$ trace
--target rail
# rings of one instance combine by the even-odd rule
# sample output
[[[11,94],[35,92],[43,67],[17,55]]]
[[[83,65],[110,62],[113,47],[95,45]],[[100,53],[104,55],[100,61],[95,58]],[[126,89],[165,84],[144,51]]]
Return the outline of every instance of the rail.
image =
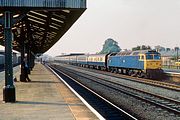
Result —
[[[71,75],[73,74],[77,76],[77,75],[86,79],[90,80],[99,84],[107,87],[108,88],[115,89],[113,90],[119,91],[134,97],[150,103],[154,105],[158,106],[164,109],[174,113],[176,114],[180,114],[180,101],[170,98],[155,94],[135,88],[125,85],[113,82],[112,81],[108,81],[100,77],[95,76],[87,74],[88,73],[82,73],[78,71],[73,71],[69,69],[65,68],[63,68],[63,71],[66,71],[66,73],[71,73]]]
[[[82,92],[78,92],[85,100],[89,99],[88,102],[89,103],[93,106],[101,113],[104,118],[109,120],[118,119],[126,119],[137,120],[136,118],[124,111],[120,108],[110,102],[92,90],[88,88],[79,82],[71,76],[69,76],[66,72],[66,74],[62,71],[54,67],[50,66],[55,72],[59,75],[72,87],[77,91],[81,91]],[[80,88],[78,87],[79,85],[80,87]],[[97,96],[96,97],[96,98],[93,97]]]
[[[71,64],[71,67],[79,69],[82,69],[88,71],[95,72],[99,74],[111,76],[112,77],[125,79],[131,81],[137,82],[139,83],[148,84],[154,86],[163,88],[171,90],[180,91],[180,86],[175,84],[165,82],[161,81],[151,80],[150,79],[138,78],[130,76],[119,74],[117,74],[105,71],[101,71],[93,69],[89,69],[81,67],[76,66],[72,66]]]

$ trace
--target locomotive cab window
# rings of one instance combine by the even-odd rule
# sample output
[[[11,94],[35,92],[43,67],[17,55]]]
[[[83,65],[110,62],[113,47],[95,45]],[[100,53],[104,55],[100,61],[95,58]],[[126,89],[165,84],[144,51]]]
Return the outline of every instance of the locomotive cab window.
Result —
[[[154,57],[155,60],[160,60],[161,58],[159,54],[155,54]]]
[[[146,54],[146,59],[150,59],[159,60],[161,59],[160,54]]]
[[[146,57],[147,60],[152,59],[153,59],[153,55],[151,54],[147,54]]]

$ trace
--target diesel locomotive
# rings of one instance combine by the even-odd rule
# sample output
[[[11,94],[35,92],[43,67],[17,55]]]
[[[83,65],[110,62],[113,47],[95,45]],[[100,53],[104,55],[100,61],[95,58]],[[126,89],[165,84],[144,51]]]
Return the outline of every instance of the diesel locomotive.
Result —
[[[76,65],[84,67],[97,69],[102,70],[104,70],[112,72],[125,74],[129,75],[134,76],[145,78],[155,79],[159,79],[161,78],[163,73],[161,61],[161,55],[157,51],[149,50],[141,50],[139,51],[125,51],[117,53],[101,54],[100,54],[74,55],[73,54],[60,56],[55,57],[55,61],[64,63]]]

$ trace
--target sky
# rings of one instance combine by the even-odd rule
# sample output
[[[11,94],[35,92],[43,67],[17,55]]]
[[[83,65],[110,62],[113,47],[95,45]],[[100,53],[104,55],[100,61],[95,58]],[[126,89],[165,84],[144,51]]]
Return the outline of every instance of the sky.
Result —
[[[93,53],[100,52],[104,43],[105,39],[111,38],[118,42],[121,49],[130,49],[139,45],[149,45],[153,47],[157,45],[160,45],[164,47],[168,47],[173,48],[176,46],[180,46],[180,0],[87,0],[87,10],[83,14],[74,24],[62,38],[50,49],[44,54],[47,54],[53,56],[59,55],[63,53]]]

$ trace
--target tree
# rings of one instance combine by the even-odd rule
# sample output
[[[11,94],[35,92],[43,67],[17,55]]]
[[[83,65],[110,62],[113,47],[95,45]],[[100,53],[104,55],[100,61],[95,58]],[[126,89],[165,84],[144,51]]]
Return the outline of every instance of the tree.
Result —
[[[140,46],[138,45],[137,47],[133,47],[132,50],[132,51],[141,50],[151,50],[151,47],[150,46],[146,46],[144,45]]]
[[[132,51],[140,50],[141,48],[141,46],[136,46],[138,47],[134,47],[133,46]]]
[[[166,52],[171,51],[171,48],[166,48]]]
[[[175,47],[174,49],[175,51],[179,51],[180,48],[179,47]]]
[[[105,42],[103,46],[103,48],[100,53],[101,54],[105,54],[115,52],[120,52],[121,49],[120,48],[118,45],[118,43],[114,40],[110,38],[108,38]]]
[[[165,48],[159,45],[157,45],[156,47],[155,45],[155,50],[159,52],[167,50]]]

